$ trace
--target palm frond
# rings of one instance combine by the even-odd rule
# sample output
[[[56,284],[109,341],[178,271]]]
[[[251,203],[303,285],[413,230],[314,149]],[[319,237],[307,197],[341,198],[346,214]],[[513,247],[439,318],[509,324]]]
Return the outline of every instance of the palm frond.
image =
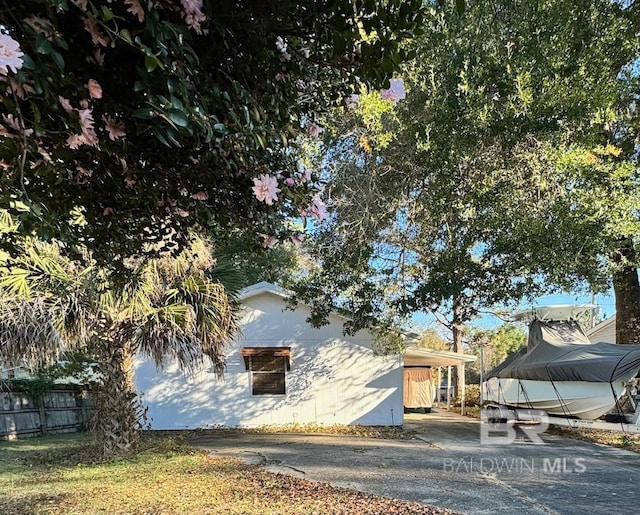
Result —
[[[23,298],[28,297],[30,293],[30,288],[29,279],[31,274],[30,270],[18,267],[3,267],[2,274],[0,278],[0,288],[6,292],[7,294]]]
[[[43,298],[25,299],[19,299],[8,297],[0,297],[0,360],[5,360],[23,363],[28,366],[36,368],[51,364],[57,360],[62,349],[60,333],[53,322],[55,318],[55,311]]]
[[[19,223],[8,211],[4,209],[0,209],[0,233],[6,233],[15,232],[19,227]]]

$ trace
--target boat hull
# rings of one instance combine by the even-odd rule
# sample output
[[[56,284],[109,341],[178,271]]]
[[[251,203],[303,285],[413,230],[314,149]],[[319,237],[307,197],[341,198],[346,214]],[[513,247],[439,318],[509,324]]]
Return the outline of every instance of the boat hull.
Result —
[[[615,407],[616,402],[625,392],[624,382],[607,383],[578,381],[542,381],[492,377],[483,383],[483,399],[489,402],[523,408],[532,408],[546,411],[549,415],[573,416],[586,420],[594,420],[602,416]]]

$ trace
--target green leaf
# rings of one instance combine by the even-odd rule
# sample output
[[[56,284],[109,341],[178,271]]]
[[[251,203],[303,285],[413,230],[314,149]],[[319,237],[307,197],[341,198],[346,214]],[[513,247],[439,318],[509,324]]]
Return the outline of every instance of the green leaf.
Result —
[[[35,63],[31,57],[25,53],[22,57],[23,67],[29,70],[32,70],[36,68],[36,64]]]
[[[125,28],[125,29],[120,30],[119,35],[128,42],[132,42],[132,39],[129,30]]]
[[[133,112],[131,116],[136,118],[147,119],[151,119],[153,116],[153,110],[150,108],[140,108]]]
[[[160,60],[154,55],[149,55],[145,56],[145,65],[147,72],[152,72],[158,67],[163,68],[163,66]]]
[[[466,9],[466,5],[465,0],[456,0],[456,9],[459,15],[464,13]]]
[[[166,127],[166,132],[167,136],[171,142],[172,143],[176,146],[178,147],[182,147],[182,145],[179,140],[180,136],[177,130],[172,127]]]
[[[162,143],[168,147],[171,147],[170,143],[167,140],[161,128],[156,126],[152,127],[152,131],[156,138]]]
[[[53,49],[51,43],[44,37],[39,37],[42,35],[39,35],[36,41],[36,50],[39,54],[48,55]]]
[[[177,109],[170,109],[167,113],[170,120],[177,125],[181,127],[186,127],[189,125],[189,121],[185,114],[181,110]]]
[[[184,111],[184,106],[181,100],[173,96],[172,95],[170,101],[173,108],[178,109],[176,110]]]
[[[254,126],[253,125],[251,120],[251,116],[248,108],[245,104],[243,107],[243,111],[245,119],[246,125],[250,127]]]
[[[62,56],[58,51],[52,50],[51,55],[58,67],[62,70],[64,70],[65,66],[65,64],[64,60]]]
[[[101,8],[104,21],[109,21],[113,19],[114,18],[114,14],[104,5],[102,5]]]

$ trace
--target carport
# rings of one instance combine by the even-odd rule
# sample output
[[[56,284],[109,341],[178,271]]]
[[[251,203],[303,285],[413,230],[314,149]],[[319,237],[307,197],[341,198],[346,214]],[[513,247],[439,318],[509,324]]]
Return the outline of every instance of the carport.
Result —
[[[442,369],[446,366],[447,376],[447,390],[446,395],[447,407],[450,407],[451,399],[451,366],[457,366],[463,380],[464,386],[465,368],[466,363],[471,363],[475,361],[476,357],[472,355],[441,350],[437,350],[412,346],[408,346],[404,353],[404,365],[405,369],[418,369],[422,367],[429,368],[437,370],[438,402],[440,399],[440,388],[442,377]],[[461,393],[462,409],[462,413],[464,413],[464,388]]]

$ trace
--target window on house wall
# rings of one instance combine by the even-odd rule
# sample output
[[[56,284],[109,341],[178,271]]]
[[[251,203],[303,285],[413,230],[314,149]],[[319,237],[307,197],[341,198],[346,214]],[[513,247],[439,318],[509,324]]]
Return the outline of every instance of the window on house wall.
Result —
[[[290,368],[290,347],[246,347],[240,352],[244,359],[247,370],[251,372],[251,383],[252,395],[282,395],[286,394],[286,373]]]

